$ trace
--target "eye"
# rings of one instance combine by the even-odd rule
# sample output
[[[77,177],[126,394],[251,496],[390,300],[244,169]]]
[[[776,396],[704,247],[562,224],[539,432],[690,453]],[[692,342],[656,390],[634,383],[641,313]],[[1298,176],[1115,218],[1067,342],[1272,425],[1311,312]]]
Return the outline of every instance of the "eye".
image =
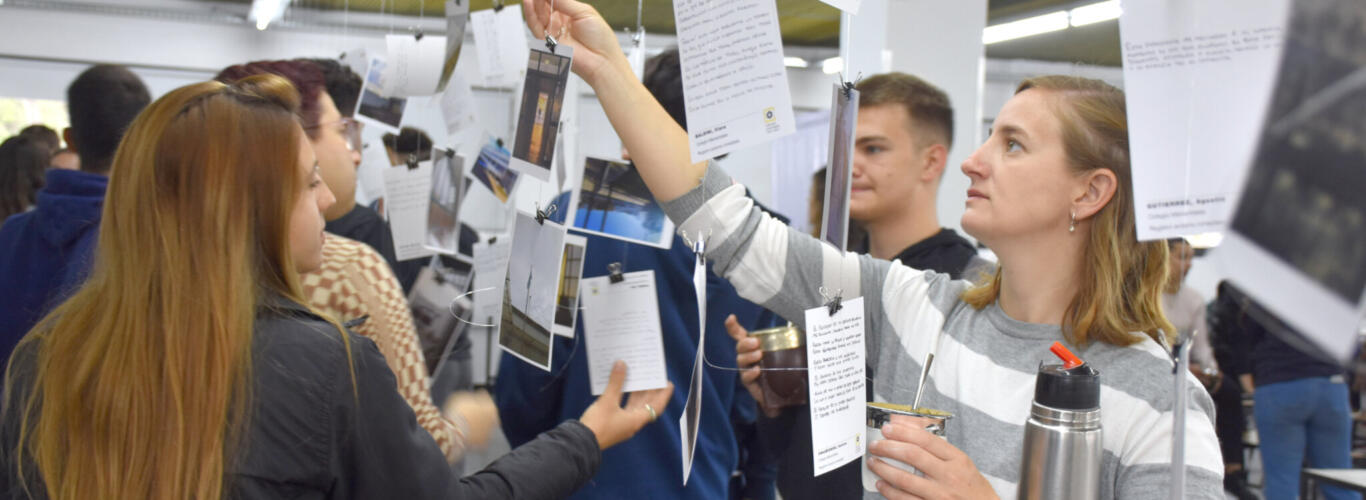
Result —
[[[1023,150],[1022,145],[1018,142],[1012,139],[1006,140],[1007,152],[1018,152]]]
[[[884,151],[886,149],[877,145],[870,145],[865,147],[865,153],[870,154],[876,154]]]

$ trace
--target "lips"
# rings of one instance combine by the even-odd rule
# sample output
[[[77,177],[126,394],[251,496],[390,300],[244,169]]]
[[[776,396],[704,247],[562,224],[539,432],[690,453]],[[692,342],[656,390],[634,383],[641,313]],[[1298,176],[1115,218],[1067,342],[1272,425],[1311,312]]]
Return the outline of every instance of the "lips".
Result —
[[[974,189],[969,189],[967,192],[968,199],[972,199],[976,198],[981,199],[989,199],[984,193],[978,190]]]

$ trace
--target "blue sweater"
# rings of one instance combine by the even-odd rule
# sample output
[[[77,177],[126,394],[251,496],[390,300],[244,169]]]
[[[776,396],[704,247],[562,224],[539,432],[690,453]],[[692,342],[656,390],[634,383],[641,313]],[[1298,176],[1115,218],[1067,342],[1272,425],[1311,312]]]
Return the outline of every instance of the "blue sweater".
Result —
[[[756,404],[741,385],[736,372],[705,368],[701,421],[692,472],[686,488],[682,484],[679,419],[684,407],[697,346],[696,299],[692,284],[693,254],[677,236],[670,251],[589,235],[583,272],[584,278],[606,275],[608,263],[622,262],[624,272],[654,269],[668,377],[676,387],[673,397],[657,419],[631,439],[604,451],[598,475],[571,498],[588,499],[653,498],[728,498],[732,471],[736,470],[741,454],[734,423],[752,423],[757,415]],[[547,372],[504,353],[494,392],[505,433],[513,446],[527,442],[565,420],[579,417],[595,398],[591,395],[581,317],[573,340],[555,336],[552,372]],[[724,327],[724,319],[731,313],[746,327],[760,328],[777,325],[777,316],[739,297],[732,286],[708,271],[708,311],[705,348],[706,359],[719,366],[735,366],[735,348]],[[753,482],[768,482],[768,495],[772,495],[771,477],[758,476]]]
[[[108,178],[102,175],[70,170],[51,169],[47,172],[45,187],[38,192],[35,210],[10,216],[0,228],[0,293],[5,297],[0,302],[0,355],[5,356],[0,362],[6,362],[17,343],[44,315],[63,300],[82,283],[91,265]]]

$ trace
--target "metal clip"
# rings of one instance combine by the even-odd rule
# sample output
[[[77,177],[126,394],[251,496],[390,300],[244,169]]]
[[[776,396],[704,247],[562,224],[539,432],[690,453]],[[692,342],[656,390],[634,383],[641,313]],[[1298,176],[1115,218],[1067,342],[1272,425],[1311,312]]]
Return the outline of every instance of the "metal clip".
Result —
[[[419,165],[419,161],[416,154],[409,154],[405,161],[406,165],[409,170],[413,170],[417,169]]]
[[[842,72],[841,72],[840,76],[842,92],[847,99],[852,99],[852,93],[856,88],[857,84],[861,81],[863,75],[860,73],[854,82],[846,81]]]
[[[622,282],[624,278],[622,271],[622,264],[619,262],[614,262],[607,265],[608,273],[610,283],[614,284]]]
[[[547,48],[552,54],[555,53],[555,49],[558,44],[557,40],[552,36],[546,33],[545,38],[545,43]]]
[[[842,289],[834,291],[833,297],[826,288],[822,286],[819,290],[819,292],[826,301],[824,305],[828,310],[828,313],[831,317],[843,308],[842,301]]]
[[[415,40],[420,41],[424,36],[424,32],[420,29],[418,29],[414,35],[415,36]]]
[[[493,5],[493,9],[495,13],[499,13],[503,10],[505,6],[502,0],[494,0]]]
[[[445,156],[449,159],[453,159],[456,155],[456,151],[453,149],[449,149],[445,150]]]
[[[555,213],[557,206],[553,204],[546,208],[546,210],[542,210],[537,204],[535,218],[538,224],[543,225],[546,219]]]

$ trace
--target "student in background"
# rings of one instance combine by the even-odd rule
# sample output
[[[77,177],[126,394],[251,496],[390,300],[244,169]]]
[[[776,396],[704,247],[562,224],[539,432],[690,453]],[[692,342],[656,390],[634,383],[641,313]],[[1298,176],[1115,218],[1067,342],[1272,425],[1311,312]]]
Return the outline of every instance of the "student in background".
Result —
[[[41,124],[35,124],[26,127],[20,131],[18,135],[22,136],[29,137],[40,142],[50,151],[57,151],[62,148],[61,140],[56,131],[51,128]]]
[[[21,134],[5,140],[0,146],[0,222],[15,214],[24,212],[32,208],[36,200],[36,194],[43,185],[44,173],[52,153],[47,144],[35,138]]]
[[[599,463],[601,451],[629,437],[651,420],[643,404],[665,405],[672,388],[635,394],[622,409],[620,388],[626,372],[619,364],[607,393],[576,421],[567,422],[466,479],[453,476],[429,434],[417,425],[374,343],[313,312],[304,302],[297,273],[320,266],[324,236],[322,215],[333,200],[295,114],[301,99],[285,79],[263,74],[228,85],[209,81],[182,87],[157,100],[133,123],[117,157],[96,263],[89,279],[66,303],[44,318],[20,347],[6,371],[0,446],[0,492],[10,497],[63,498],[421,498],[538,499],[562,497],[589,479]]]
[[[50,169],[46,173],[44,187],[37,195],[34,210],[8,218],[0,229],[0,290],[4,290],[6,298],[0,302],[0,362],[8,358],[10,352],[28,330],[82,282],[91,265],[108,178],[116,149],[127,126],[150,101],[148,90],[138,76],[120,66],[98,65],[84,70],[67,88],[67,103],[71,127],[65,130],[66,143],[79,154],[81,170]]]
[[[1352,417],[1349,405],[1345,370],[1341,367],[1308,354],[1286,339],[1304,339],[1301,335],[1229,282],[1225,281],[1218,285],[1218,298],[1211,308],[1212,322],[1219,327],[1218,335],[1230,337],[1228,342],[1245,353],[1246,366],[1236,367],[1244,391],[1253,393],[1255,418],[1265,477],[1264,496],[1268,499],[1294,499],[1299,491],[1301,468],[1351,468]],[[1321,494],[1330,500],[1356,500],[1362,497],[1357,493],[1331,486],[1321,486]]]

